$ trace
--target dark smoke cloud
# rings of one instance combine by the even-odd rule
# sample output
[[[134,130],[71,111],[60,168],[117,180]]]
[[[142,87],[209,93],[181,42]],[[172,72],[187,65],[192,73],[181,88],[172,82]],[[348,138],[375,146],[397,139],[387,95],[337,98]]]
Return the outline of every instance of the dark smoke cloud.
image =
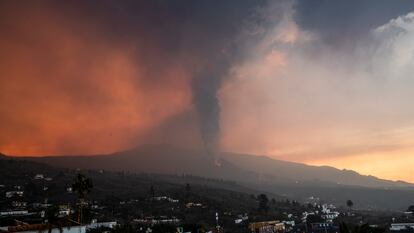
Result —
[[[175,14],[180,16],[180,21],[185,22],[183,30],[185,51],[189,49],[196,56],[197,64],[191,64],[194,68],[191,86],[194,107],[197,113],[199,126],[205,149],[209,155],[215,156],[218,148],[220,128],[220,107],[217,93],[232,64],[236,63],[241,59],[245,44],[250,38],[246,38],[243,33],[249,20],[253,18],[257,10],[265,5],[265,1],[252,2],[250,1],[238,1],[236,6],[233,1],[211,1],[207,2],[197,1],[192,1],[178,7],[180,12]],[[185,9],[192,14],[183,13],[181,9]]]
[[[257,10],[261,7],[265,6],[266,1],[237,1],[237,5],[234,1],[186,1],[180,2],[160,1],[157,7],[161,6],[166,9],[167,18],[175,23],[176,21],[173,36],[179,43],[178,49],[173,48],[171,52],[173,54],[177,53],[184,57],[185,63],[192,72],[191,89],[194,107],[198,118],[199,129],[203,140],[206,151],[211,155],[216,153],[219,140],[220,124],[220,108],[217,93],[231,65],[237,62],[241,59],[244,47],[246,41],[253,38],[246,38],[243,33],[249,20],[253,18]],[[171,36],[170,32],[162,33],[156,37],[167,38]],[[173,55],[168,56],[173,59]]]
[[[63,131],[46,123],[60,116],[55,116],[72,109],[86,121],[91,119],[92,112],[105,114],[115,127],[117,121],[122,122],[129,118],[128,112],[123,112],[127,116],[118,118],[112,111],[110,106],[119,106],[118,101],[123,101],[125,90],[135,89],[143,93],[132,99],[131,103],[138,102],[141,106],[130,111],[144,118],[136,119],[137,122],[151,122],[151,125],[139,127],[149,131],[154,123],[146,117],[153,115],[155,120],[162,120],[174,112],[163,113],[172,100],[163,103],[172,93],[164,96],[164,92],[177,88],[180,109],[185,103],[185,90],[180,83],[185,82],[191,90],[193,108],[196,112],[198,127],[207,150],[213,151],[217,146],[220,128],[219,122],[220,110],[217,93],[230,67],[242,59],[245,45],[259,35],[244,32],[249,25],[264,24],[263,17],[256,13],[267,5],[267,1],[234,0],[230,1],[215,0],[207,1],[184,0],[180,1],[159,0],[145,1],[103,1],[87,0],[85,1],[41,1],[31,2],[1,1],[0,6],[0,30],[2,43],[8,50],[0,59],[10,61],[9,56],[16,57],[15,67],[28,65],[30,59],[36,60],[33,69],[37,72],[21,75],[4,67],[2,76],[20,77],[19,86],[33,86],[33,96],[31,106],[43,106],[43,95],[56,100],[53,105],[57,110],[48,115],[49,107],[44,109],[44,115],[41,120],[16,119],[17,124],[10,124],[10,119],[32,108],[22,100],[18,110],[11,108],[0,108],[4,120],[0,123],[6,125],[13,131],[20,125],[32,126],[46,135],[37,137],[48,141],[52,137],[56,148],[50,149],[51,153],[79,153],[82,149],[71,150],[77,142],[73,135],[58,133]],[[105,71],[112,55],[114,60],[113,76],[108,75]],[[134,79],[123,80],[123,69],[129,74],[136,72],[138,76]],[[146,100],[151,107],[146,108],[141,96],[146,95],[145,91],[149,93]],[[65,124],[65,130],[77,129],[71,125],[79,122]],[[16,135],[16,138],[27,138],[27,142],[32,140],[29,135]],[[101,133],[105,124],[102,118],[103,123],[95,126]],[[12,46],[18,47],[20,53],[14,56]],[[3,93],[13,93],[9,87],[3,87]],[[24,145],[13,145],[8,148],[24,148]],[[97,74],[99,65],[102,67],[102,74]],[[110,87],[115,84],[120,84],[117,90]],[[1,103],[7,103],[7,98],[1,98]],[[106,138],[99,143],[107,145]],[[0,141],[0,146],[10,144]],[[17,60],[29,61],[26,64]],[[138,71],[134,71],[134,62]],[[142,108],[145,113],[140,114]],[[158,105],[158,109],[152,108]]]
[[[220,128],[219,121],[220,123],[220,108],[217,93],[221,85],[222,79],[225,77],[228,66],[224,64],[222,65],[218,65],[205,69],[194,75],[192,82],[192,88],[193,102],[198,115],[200,129],[204,144],[204,146],[208,154],[213,155],[216,151],[218,144],[218,140]]]

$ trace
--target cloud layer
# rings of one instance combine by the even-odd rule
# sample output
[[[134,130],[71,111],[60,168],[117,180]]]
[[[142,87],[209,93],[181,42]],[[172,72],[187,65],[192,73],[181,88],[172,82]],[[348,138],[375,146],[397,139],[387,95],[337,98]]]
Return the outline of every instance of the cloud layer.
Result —
[[[147,143],[170,143],[201,148],[208,144],[226,150],[247,153],[267,154],[276,158],[315,164],[328,164],[395,179],[414,180],[409,174],[410,154],[414,147],[413,97],[414,46],[414,3],[407,1],[358,1],[236,1],[169,1],[113,1],[58,2],[49,1],[29,2],[3,1],[0,6],[0,111],[0,151],[11,154],[76,154],[107,153]]]
[[[410,74],[414,73],[413,26],[413,13],[399,16],[387,22],[365,30],[358,28],[360,36],[348,37],[338,29],[334,34],[342,37],[335,42],[345,46],[334,46],[328,42],[324,30],[329,31],[333,29],[324,27],[313,30],[297,23],[294,8],[274,26],[274,33],[258,43],[255,56],[245,63],[234,67],[233,76],[224,87],[221,93],[223,116],[223,146],[227,150],[271,155],[277,158],[322,165],[328,164],[343,168],[352,168],[367,174],[413,180],[410,175],[408,166],[402,166],[404,160],[407,165],[412,162],[408,152],[414,149],[413,112],[411,107],[413,79]]]

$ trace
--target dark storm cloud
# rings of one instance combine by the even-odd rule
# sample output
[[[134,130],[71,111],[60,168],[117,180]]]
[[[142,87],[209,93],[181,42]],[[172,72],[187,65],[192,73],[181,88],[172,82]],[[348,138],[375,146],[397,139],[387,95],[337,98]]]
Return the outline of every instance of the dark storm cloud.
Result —
[[[188,65],[193,65],[192,69],[203,69],[204,65],[211,66],[218,59],[217,63],[230,62],[236,62],[236,58],[240,57],[244,43],[247,38],[239,37],[249,20],[262,20],[260,24],[265,22],[261,19],[253,17],[257,10],[265,6],[267,1],[263,0],[259,1],[221,1],[217,0],[207,1],[192,1],[188,0],[180,1],[155,0],[153,1],[99,1],[99,5],[96,1],[68,2],[48,2],[52,9],[57,11],[65,17],[71,20],[87,26],[98,35],[113,41],[115,45],[125,43],[137,47],[137,54],[147,56],[148,67],[158,66],[175,60],[184,58]]]
[[[321,36],[325,43],[336,46],[344,43],[351,44],[362,37],[366,37],[368,31],[387,22],[391,19],[407,13],[414,10],[414,1],[398,0],[309,0],[297,0],[295,9],[296,11],[295,19],[302,29],[315,32]]]

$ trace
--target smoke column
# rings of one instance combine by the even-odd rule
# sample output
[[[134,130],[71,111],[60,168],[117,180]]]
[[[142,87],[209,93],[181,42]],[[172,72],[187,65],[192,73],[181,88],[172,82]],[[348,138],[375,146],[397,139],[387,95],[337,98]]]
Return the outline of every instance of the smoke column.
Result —
[[[189,29],[185,30],[191,33],[183,38],[192,38],[184,41],[186,52],[190,48],[195,61],[190,61],[189,64],[195,68],[192,73],[191,88],[193,105],[197,115],[198,125],[201,135],[206,153],[218,164],[218,159],[220,132],[220,106],[217,94],[231,67],[242,60],[248,43],[257,40],[258,33],[253,35],[248,33],[248,26],[255,25],[263,22],[262,16],[257,14],[259,8],[265,6],[267,1],[259,1],[255,3],[251,1],[239,1],[237,8],[230,2],[217,1],[213,4],[194,4],[191,8],[198,15],[193,14],[192,22],[197,23],[189,26]],[[251,22],[256,20],[261,22]]]
[[[220,107],[217,93],[225,76],[228,69],[228,63],[225,62],[209,66],[203,69],[192,78],[192,87],[193,103],[198,115],[198,121],[205,149],[208,155],[212,157],[217,163],[218,159],[217,155],[220,127]]]

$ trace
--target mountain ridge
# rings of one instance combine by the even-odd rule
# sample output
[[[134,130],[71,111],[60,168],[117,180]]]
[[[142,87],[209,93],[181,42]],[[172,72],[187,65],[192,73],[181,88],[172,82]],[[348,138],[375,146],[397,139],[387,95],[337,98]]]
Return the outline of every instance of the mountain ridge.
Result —
[[[89,172],[86,170],[105,170],[119,172],[129,172],[137,174],[161,174],[172,175],[172,177],[193,176],[216,180],[224,181],[259,192],[276,194],[282,198],[294,199],[306,203],[310,197],[318,197],[326,203],[332,203],[338,206],[344,206],[347,200],[353,200],[355,208],[402,211],[412,204],[414,192],[414,186],[408,183],[389,181],[370,176],[364,176],[350,170],[341,170],[327,166],[314,166],[273,159],[266,156],[260,156],[223,152],[220,166],[215,166],[213,158],[208,156],[205,152],[191,149],[179,148],[169,145],[147,145],[129,150],[104,155],[82,156],[9,157],[4,157],[11,160],[36,162],[58,168],[63,168],[73,170],[81,169],[80,172]]]
[[[383,179],[369,175],[362,175],[352,170],[343,169],[343,170],[328,166],[320,166],[308,165],[300,163],[274,159],[264,155],[255,155],[227,152],[220,153],[222,166],[218,167],[214,165],[211,158],[206,152],[193,149],[181,148],[166,144],[157,145],[150,144],[123,151],[100,155],[89,155],[85,156],[79,155],[66,156],[14,157],[15,158],[38,161],[55,166],[68,168],[91,169],[100,169],[118,171],[138,172],[168,174],[189,174],[215,178],[226,179],[245,182],[278,183],[310,182],[317,181],[321,183],[329,183],[332,185],[351,185],[376,188],[381,187],[391,188],[414,187],[413,184],[402,181],[394,181]]]
[[[392,186],[404,187],[409,186],[410,188],[413,184],[403,181],[394,181],[380,178],[370,175],[363,175],[355,171],[347,169],[338,169],[334,167],[324,165],[320,166],[310,165],[300,163],[274,159],[270,157],[261,155],[260,156],[231,153],[227,153],[227,155],[233,155],[236,154],[239,158],[236,160],[229,160],[236,165],[242,167],[250,166],[261,161],[263,163],[258,165],[262,171],[265,169],[265,172],[271,174],[277,174],[280,176],[289,177],[292,179],[303,180],[303,177],[308,177],[308,180],[315,180],[328,181],[339,184],[350,185],[355,185],[371,187]],[[244,164],[241,163],[240,157],[245,158]],[[363,181],[357,182],[351,179],[363,179]],[[272,173],[271,169],[274,169],[278,167],[278,170]],[[299,168],[302,173],[297,173]],[[259,160],[255,158],[261,158]],[[293,171],[292,169],[297,169]]]

